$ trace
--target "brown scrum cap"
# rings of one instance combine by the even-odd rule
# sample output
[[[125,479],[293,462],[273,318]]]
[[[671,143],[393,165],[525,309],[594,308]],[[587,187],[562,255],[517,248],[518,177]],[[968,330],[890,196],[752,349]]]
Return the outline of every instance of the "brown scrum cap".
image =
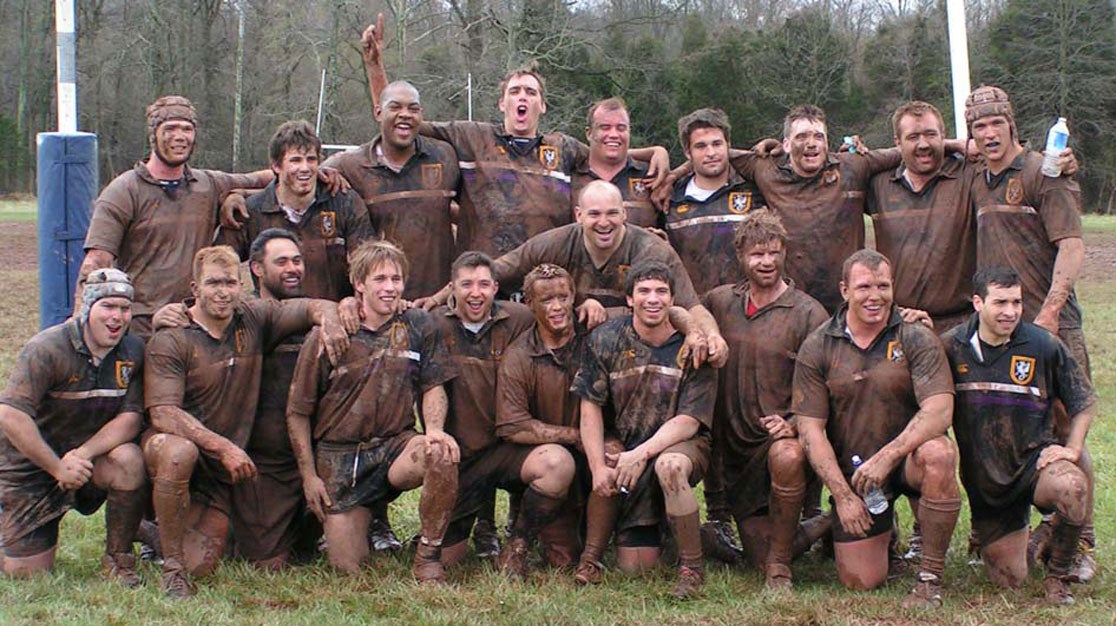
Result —
[[[1008,120],[1011,127],[1013,139],[1017,134],[1013,108],[1006,92],[999,87],[983,85],[972,91],[965,101],[965,119],[970,131],[973,122],[983,117],[995,115],[1004,115]]]
[[[149,135],[149,139],[154,146],[154,134],[159,125],[171,119],[179,119],[189,121],[196,127],[198,123],[196,110],[190,101],[185,97],[174,95],[167,95],[159,98],[147,107],[146,113]]]

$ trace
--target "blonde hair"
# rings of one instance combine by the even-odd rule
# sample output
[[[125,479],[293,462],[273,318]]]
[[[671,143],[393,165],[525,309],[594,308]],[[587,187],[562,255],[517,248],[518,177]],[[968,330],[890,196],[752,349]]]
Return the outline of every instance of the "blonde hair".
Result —
[[[354,285],[363,282],[375,267],[386,262],[395,263],[405,281],[409,270],[409,264],[405,254],[396,244],[386,240],[370,240],[363,241],[351,254],[349,260],[349,274],[350,280]]]
[[[207,264],[216,265],[223,268],[231,268],[235,270],[238,268],[240,261],[239,257],[235,251],[230,246],[224,245],[201,248],[195,255],[193,261],[193,280],[196,282],[200,281],[203,267]]]

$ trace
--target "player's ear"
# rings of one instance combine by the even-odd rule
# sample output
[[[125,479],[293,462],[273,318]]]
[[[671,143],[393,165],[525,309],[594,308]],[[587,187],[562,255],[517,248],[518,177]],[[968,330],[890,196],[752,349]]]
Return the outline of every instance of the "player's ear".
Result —
[[[574,208],[574,215],[575,221],[580,221],[582,213],[582,209],[579,205],[575,205]]]
[[[262,264],[257,261],[251,261],[249,264],[249,268],[253,276],[258,277],[256,278],[262,277]]]
[[[844,301],[848,301],[848,290],[845,282],[840,280],[839,287],[840,293]]]
[[[972,295],[972,301],[973,307],[976,312],[980,312],[983,307],[983,299],[977,294]]]

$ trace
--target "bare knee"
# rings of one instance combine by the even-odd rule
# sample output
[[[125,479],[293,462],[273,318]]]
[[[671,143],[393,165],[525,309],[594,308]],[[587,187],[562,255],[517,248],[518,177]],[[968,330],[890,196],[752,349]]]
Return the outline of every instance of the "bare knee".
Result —
[[[991,556],[985,551],[982,555],[989,578],[997,585],[1001,587],[1015,589],[1021,588],[1027,578],[1028,569],[1024,558],[1012,559],[1002,559]]]
[[[659,456],[656,460],[654,470],[664,491],[674,493],[682,491],[689,486],[689,475],[691,467],[691,463],[688,458],[681,454],[667,453]]]
[[[917,467],[925,473],[936,474],[948,474],[952,475],[955,471],[957,460],[957,454],[955,446],[952,441],[945,437],[937,437],[925,442],[916,449],[913,455],[913,460]]]
[[[148,467],[153,477],[177,480],[185,480],[189,478],[198,459],[199,453],[196,445],[190,441],[184,438],[163,433],[153,436],[147,443],[145,447],[145,455]]]
[[[115,447],[95,462],[95,477],[99,478],[98,485],[113,489],[128,491],[138,489],[145,483],[145,472],[143,456],[138,446],[132,443],[126,443]]]
[[[838,564],[838,578],[842,585],[851,590],[860,591],[867,591],[877,588],[885,582],[887,573],[885,568],[882,572],[859,571],[843,568]]]
[[[1062,472],[1055,483],[1056,501],[1055,505],[1059,514],[1070,524],[1081,524],[1085,521],[1088,486],[1088,480],[1082,471],[1077,467],[1066,462],[1058,464],[1065,467],[1059,468]]]
[[[524,468],[527,480],[533,489],[550,497],[561,497],[565,495],[574,477],[575,471],[575,465],[572,455],[562,446],[548,444],[537,447],[530,455],[529,466]]]
[[[775,440],[769,449],[768,466],[773,480],[782,484],[793,484],[805,481],[805,474],[806,458],[800,442],[796,439],[790,438]]]

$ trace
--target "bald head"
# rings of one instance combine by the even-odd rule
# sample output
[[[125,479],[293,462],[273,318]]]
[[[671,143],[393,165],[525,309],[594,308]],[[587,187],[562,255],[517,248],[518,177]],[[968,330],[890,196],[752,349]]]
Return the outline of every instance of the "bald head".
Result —
[[[583,228],[585,244],[591,253],[608,253],[617,248],[622,241],[625,233],[626,212],[621,194],[618,188],[610,182],[595,180],[587,185],[580,194],[578,204],[575,210],[576,218]]]
[[[420,103],[420,97],[419,92],[416,87],[407,81],[403,80],[398,80],[390,83],[384,88],[380,95],[380,100],[381,106],[385,106],[389,100],[396,100],[405,95],[408,102]]]

